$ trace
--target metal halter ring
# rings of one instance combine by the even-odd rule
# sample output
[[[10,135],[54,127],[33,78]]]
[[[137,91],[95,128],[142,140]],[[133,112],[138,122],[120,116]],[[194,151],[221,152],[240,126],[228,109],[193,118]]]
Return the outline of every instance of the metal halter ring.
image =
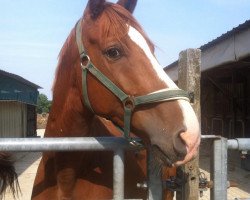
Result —
[[[132,96],[128,96],[128,98],[127,98],[122,102],[125,109],[126,108],[127,108],[131,110],[134,110],[135,106],[135,104],[134,97]]]
[[[91,63],[90,59],[88,55],[84,53],[85,54],[83,54],[79,57],[81,57],[81,65],[82,69],[86,69]],[[85,64],[84,66],[83,62],[87,62],[86,66]]]

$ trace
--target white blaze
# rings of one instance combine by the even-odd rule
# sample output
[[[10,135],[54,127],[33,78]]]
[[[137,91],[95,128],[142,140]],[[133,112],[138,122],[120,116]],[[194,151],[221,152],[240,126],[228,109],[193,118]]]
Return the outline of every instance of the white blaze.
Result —
[[[129,30],[128,34],[132,41],[138,45],[144,52],[150,61],[158,76],[162,81],[166,83],[166,85],[170,88],[177,88],[176,84],[172,81],[164,71],[162,67],[158,62],[154,55],[152,53],[148,44],[145,39],[140,32],[135,29],[134,27],[130,26],[129,25]]]
[[[129,30],[128,34],[132,41],[138,45],[144,52],[150,61],[158,76],[166,85],[169,88],[178,88],[176,85],[169,77],[164,71],[162,67],[158,62],[154,55],[152,53],[148,44],[142,34],[133,27],[129,25]],[[198,128],[197,124],[197,119],[191,106],[187,101],[182,100],[178,100],[181,109],[183,113],[183,117],[184,123],[190,127],[190,123],[191,124],[195,127],[191,127],[194,131]]]

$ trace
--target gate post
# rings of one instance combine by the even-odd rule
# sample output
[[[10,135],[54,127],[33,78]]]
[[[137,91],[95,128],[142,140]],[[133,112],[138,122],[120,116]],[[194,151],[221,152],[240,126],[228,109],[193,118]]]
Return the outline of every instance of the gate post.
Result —
[[[227,176],[227,154],[228,148],[227,143],[227,139],[222,137],[222,138],[214,140],[211,154],[212,156],[210,164],[211,178],[209,179],[213,181],[213,186],[211,190],[210,191],[210,199],[213,200],[226,200],[227,198],[227,183],[228,185]]]
[[[163,187],[162,176],[162,172],[159,166],[156,166],[152,163],[156,162],[152,153],[151,148],[147,153],[147,167],[148,185],[148,200],[162,200],[163,198]]]
[[[115,151],[114,150],[113,163],[113,199],[116,200],[123,200],[124,198],[124,151],[123,149],[119,149]]]
[[[184,51],[182,51],[179,55],[178,70],[178,86],[182,89],[189,92],[193,93],[194,98],[191,104],[200,123],[200,90],[201,58],[201,50],[197,49],[188,49]],[[177,197],[176,195],[177,200],[199,200],[199,154],[197,158],[192,161],[181,167],[177,168],[177,176],[183,180],[183,184],[181,190],[182,191],[177,192]]]

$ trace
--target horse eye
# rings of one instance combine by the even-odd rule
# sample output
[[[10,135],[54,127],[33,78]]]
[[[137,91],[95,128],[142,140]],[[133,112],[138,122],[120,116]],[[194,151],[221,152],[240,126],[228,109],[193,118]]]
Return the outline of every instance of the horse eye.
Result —
[[[122,54],[120,49],[116,47],[112,47],[108,49],[107,49],[105,53],[107,57],[113,60],[116,60],[122,57]]]

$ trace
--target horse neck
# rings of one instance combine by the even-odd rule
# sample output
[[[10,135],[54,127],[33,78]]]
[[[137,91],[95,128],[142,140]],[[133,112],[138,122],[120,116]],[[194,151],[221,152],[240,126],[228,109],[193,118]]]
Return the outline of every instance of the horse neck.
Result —
[[[71,66],[66,66],[60,67],[60,72],[57,73],[57,78],[53,90],[53,101],[47,125],[45,133],[45,137],[69,137],[90,136],[90,125],[93,118],[92,114],[84,107],[82,102],[81,95],[81,88],[79,88],[79,80],[78,73],[76,70],[79,64],[79,71],[80,69],[80,64],[76,63]]]

